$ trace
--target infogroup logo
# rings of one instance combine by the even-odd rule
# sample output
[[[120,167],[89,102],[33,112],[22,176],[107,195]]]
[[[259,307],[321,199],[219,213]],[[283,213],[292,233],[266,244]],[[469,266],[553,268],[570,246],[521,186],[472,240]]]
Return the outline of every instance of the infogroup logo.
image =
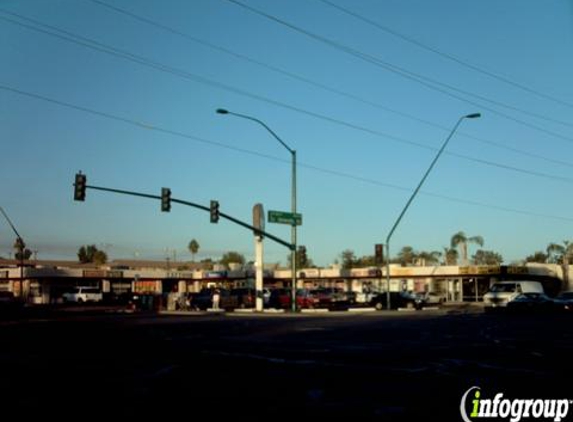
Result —
[[[518,422],[524,419],[534,419],[551,420],[555,422],[561,422],[568,414],[570,405],[573,401],[566,399],[512,399],[504,398],[504,393],[500,392],[493,395],[493,398],[483,398],[481,388],[474,385],[463,394],[460,404],[460,412],[464,422],[474,422],[483,419],[493,419],[504,420],[509,419],[510,422]]]

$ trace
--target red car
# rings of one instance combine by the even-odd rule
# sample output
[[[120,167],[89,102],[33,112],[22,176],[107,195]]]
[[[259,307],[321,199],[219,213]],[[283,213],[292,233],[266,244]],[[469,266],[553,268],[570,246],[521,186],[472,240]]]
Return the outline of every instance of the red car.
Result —
[[[272,289],[269,300],[269,306],[273,308],[282,309],[291,309],[291,289],[283,289]],[[307,308],[312,308],[316,307],[319,301],[317,297],[312,294],[308,289],[298,289],[296,293],[296,303],[298,309]]]

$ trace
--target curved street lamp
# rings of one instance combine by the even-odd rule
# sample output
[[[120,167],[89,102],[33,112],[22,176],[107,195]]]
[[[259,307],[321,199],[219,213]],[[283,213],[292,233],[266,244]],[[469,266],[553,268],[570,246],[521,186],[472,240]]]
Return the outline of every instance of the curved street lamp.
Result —
[[[387,294],[386,298],[387,302],[387,309],[391,309],[390,288],[390,255],[389,246],[390,240],[393,234],[406,212],[415,197],[439,158],[445,149],[450,140],[460,124],[465,119],[472,119],[481,117],[481,113],[472,113],[460,117],[443,144],[435,157],[421,180],[398,217],[391,229],[386,239],[386,282]]]
[[[229,115],[253,121],[264,127],[269,132],[291,155],[292,160],[291,183],[291,212],[296,215],[297,206],[296,195],[297,197],[296,182],[296,150],[291,148],[268,126],[262,121],[254,117],[230,111],[226,109],[218,108],[215,113],[225,115]],[[293,249],[291,252],[291,308],[293,312],[296,311],[296,255],[297,233],[297,228],[296,223],[293,223],[291,227],[291,244],[293,245]]]

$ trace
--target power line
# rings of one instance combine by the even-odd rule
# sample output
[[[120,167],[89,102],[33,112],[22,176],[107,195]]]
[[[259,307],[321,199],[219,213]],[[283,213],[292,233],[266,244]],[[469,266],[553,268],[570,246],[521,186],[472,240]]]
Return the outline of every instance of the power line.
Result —
[[[241,7],[250,12],[265,18],[286,27],[290,29],[345,53],[422,85],[430,89],[472,105],[477,105],[482,108],[507,119],[547,134],[573,143],[573,139],[566,136],[523,121],[500,111],[472,101],[450,92],[455,91],[467,95],[479,98],[479,99],[528,114],[533,114],[517,108],[455,87],[450,85],[411,71],[350,47],[344,45],[296,26],[272,15],[236,0],[225,0]],[[539,118],[549,120],[555,120],[547,116],[535,115]],[[559,121],[559,123],[573,127],[571,123]]]
[[[17,17],[59,32],[58,34],[0,16],[0,19],[20,26],[70,42],[143,65],[153,69],[172,74],[199,83],[211,86],[264,102],[325,121],[404,144],[433,151],[437,151],[434,147],[345,121],[290,105],[273,99],[255,94],[181,70],[107,45],[40,22],[14,13],[7,12]],[[490,166],[560,181],[573,183],[573,179],[569,179],[540,172],[536,172],[469,156],[445,151],[445,153],[459,158]]]
[[[22,96],[38,100],[74,110],[134,126],[140,129],[151,130],[156,132],[186,139],[205,144],[271,160],[291,165],[290,160],[285,159],[243,148],[239,148],[222,142],[215,141],[178,131],[169,129],[128,118],[119,116],[105,111],[101,111],[59,100],[35,93],[29,92],[2,84],[0,84],[0,89],[9,92]],[[565,221],[573,221],[573,218],[544,214],[479,202],[471,200],[429,192],[420,191],[422,194],[433,197],[449,201],[504,211],[506,212]],[[336,170],[319,167],[311,164],[303,163],[299,163],[299,166],[319,172],[396,190],[411,192],[411,188],[405,187],[351,174]]]
[[[450,128],[437,124],[421,118],[389,107],[373,101],[368,100],[356,95],[324,84],[305,77],[265,63],[250,57],[193,36],[179,30],[110,4],[100,0],[85,0],[93,3],[146,24],[166,31],[203,46],[258,66],[293,79],[349,99],[413,120],[444,131],[449,132]],[[557,164],[569,167],[573,167],[573,163],[563,161],[538,154],[507,146],[503,144],[481,138],[459,131],[459,134],[476,141],[482,143],[519,154]]]
[[[357,19],[404,41],[456,63],[462,66],[507,84],[544,99],[549,100],[561,105],[573,108],[573,104],[536,90],[505,77],[468,62],[448,53],[446,53],[436,48],[422,42],[412,37],[403,34],[355,12],[336,4],[329,0],[316,0],[325,4]]]

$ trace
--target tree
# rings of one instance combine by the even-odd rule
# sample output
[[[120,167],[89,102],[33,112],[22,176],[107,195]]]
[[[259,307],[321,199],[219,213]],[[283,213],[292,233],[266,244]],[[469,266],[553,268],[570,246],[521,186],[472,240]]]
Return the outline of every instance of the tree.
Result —
[[[23,260],[27,260],[31,258],[32,252],[30,249],[26,248],[26,246],[22,238],[18,237],[15,242],[13,248],[14,246],[15,252],[15,259],[20,261]]]
[[[201,267],[207,270],[212,270],[214,267],[214,261],[211,259],[213,258],[206,258],[200,261]]]
[[[443,264],[446,265],[452,266],[457,265],[458,258],[459,254],[458,251],[454,248],[449,247],[445,247],[444,246],[442,255],[444,259],[443,260]]]
[[[433,251],[429,252],[425,251],[423,251],[416,254],[416,259],[420,262],[422,266],[429,265],[434,265],[439,264],[440,258],[442,254],[441,252],[437,251]]]
[[[98,250],[94,253],[93,259],[93,263],[100,265],[105,264],[107,261],[107,255],[104,251]]]
[[[230,252],[226,252],[220,260],[219,263],[227,267],[228,267],[230,263],[234,263],[242,265],[246,264],[245,263],[245,257],[241,254],[237,252],[233,251],[228,251]]]
[[[462,261],[462,265],[467,265],[468,261],[468,244],[473,243],[483,247],[484,242],[483,237],[479,236],[467,237],[463,231],[460,231],[452,236],[451,241],[451,248],[454,249],[459,248],[461,252]]]
[[[15,253],[15,259],[21,261],[30,259],[32,252],[30,249],[26,248],[26,246],[23,240],[19,237],[15,241],[14,245]]]
[[[200,248],[200,246],[196,239],[193,239],[189,242],[188,247],[188,248],[192,256],[192,262],[196,261],[195,260],[195,256],[198,252]]]
[[[297,269],[306,268],[314,268],[315,266],[312,259],[308,257],[308,252],[302,253],[300,247],[299,248],[296,252],[295,258],[296,260],[296,265]],[[290,268],[291,262],[291,258],[292,254],[290,252],[287,256],[287,264]]]
[[[26,248],[22,251],[23,252],[17,251],[15,254],[15,259],[18,260],[28,260],[30,259],[32,255],[32,251],[30,249]]]
[[[567,241],[563,241],[563,245],[558,244],[554,243],[550,243],[547,247],[546,252],[547,250],[548,260],[546,260],[550,263],[554,263],[558,264],[562,263],[566,264],[570,263],[571,259],[573,256],[573,243]]]
[[[345,269],[350,269],[354,267],[356,263],[356,257],[354,251],[347,249],[348,250],[344,250],[341,254],[341,258],[342,268]]]
[[[503,258],[500,254],[493,251],[481,250],[481,249],[476,251],[476,253],[471,257],[475,265],[499,265],[503,262]]]
[[[403,266],[413,265],[417,255],[413,248],[410,246],[404,246],[397,255],[397,261]]]
[[[375,258],[375,256],[371,255],[367,255],[359,258],[356,258],[355,262],[355,266],[358,267],[373,267],[377,265]]]
[[[536,263],[547,263],[549,256],[549,255],[542,251],[537,251],[530,255],[525,258],[525,262]]]
[[[107,254],[103,251],[99,250],[95,245],[88,245],[86,246],[81,246],[77,252],[78,258],[81,263],[94,263],[99,265],[103,264],[107,262]]]

